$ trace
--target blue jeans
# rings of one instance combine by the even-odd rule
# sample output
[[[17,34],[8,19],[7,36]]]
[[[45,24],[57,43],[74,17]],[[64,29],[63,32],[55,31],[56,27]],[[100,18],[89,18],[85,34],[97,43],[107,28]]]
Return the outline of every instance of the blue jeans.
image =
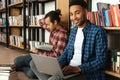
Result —
[[[29,54],[24,56],[20,56],[16,58],[15,57],[14,63],[16,71],[21,71],[25,73],[29,78],[37,78],[33,71],[31,70],[30,66],[30,62],[32,59],[30,55]]]

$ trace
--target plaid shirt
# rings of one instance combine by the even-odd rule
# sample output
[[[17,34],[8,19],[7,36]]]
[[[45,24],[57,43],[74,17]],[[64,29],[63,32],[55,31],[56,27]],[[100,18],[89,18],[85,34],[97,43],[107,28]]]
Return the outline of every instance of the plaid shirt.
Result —
[[[86,26],[86,28],[85,26],[83,30],[84,36],[84,38],[82,48],[82,65],[80,65],[81,73],[85,74],[85,75],[87,78],[87,80],[105,80],[104,67],[105,67],[106,55],[105,56],[107,49],[107,39],[105,31],[100,27],[97,26],[92,24],[89,21]],[[78,27],[75,27],[71,30],[68,43],[62,54],[59,58],[59,62],[61,65],[63,67],[67,65],[69,65],[71,59],[72,59],[74,52],[73,54],[74,50],[74,46],[75,38],[77,30]]]
[[[67,40],[67,31],[65,29],[61,28],[56,28],[55,30],[50,33],[49,44],[52,45],[53,45],[53,50],[51,51],[40,51],[39,54],[50,56],[55,57],[59,57],[63,51],[65,46],[66,46]]]

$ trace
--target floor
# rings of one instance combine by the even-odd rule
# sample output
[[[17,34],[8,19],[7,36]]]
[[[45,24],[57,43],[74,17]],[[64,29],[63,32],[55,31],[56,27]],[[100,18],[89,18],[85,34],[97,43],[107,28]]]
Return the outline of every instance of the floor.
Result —
[[[2,64],[6,65],[7,64],[13,64],[14,60],[17,56],[19,56],[27,54],[27,52],[20,50],[16,49],[16,51],[14,48],[10,49],[12,48],[8,48],[4,46],[0,45],[0,66]]]
[[[13,48],[8,48],[0,44],[0,65],[10,65],[14,64],[14,59],[18,56],[26,55],[28,52],[25,52],[25,51]],[[9,78],[9,80],[32,80],[30,79],[27,77],[26,77],[24,73],[20,72],[12,72]]]

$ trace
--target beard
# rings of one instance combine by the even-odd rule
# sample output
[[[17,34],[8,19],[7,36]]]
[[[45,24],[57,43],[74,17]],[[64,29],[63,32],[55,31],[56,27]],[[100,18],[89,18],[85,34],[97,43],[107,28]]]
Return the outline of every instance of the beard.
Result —
[[[77,19],[73,20],[73,23],[77,26],[81,26],[85,24],[87,20],[85,13],[81,18],[75,18]]]
[[[80,26],[84,25],[84,23],[88,20],[84,18],[82,18],[78,20],[76,21],[78,22],[74,21],[73,21],[76,26]]]

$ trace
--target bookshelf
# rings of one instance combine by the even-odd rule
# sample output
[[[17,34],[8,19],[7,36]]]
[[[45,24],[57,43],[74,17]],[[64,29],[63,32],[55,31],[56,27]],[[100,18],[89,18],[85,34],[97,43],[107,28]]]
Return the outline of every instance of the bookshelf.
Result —
[[[102,27],[106,30],[120,30],[120,27]]]
[[[114,77],[120,78],[120,74],[110,71],[106,70],[105,73],[111,75],[112,76],[116,76]]]
[[[0,0],[0,43],[7,44],[7,39],[8,41],[7,36],[8,31],[7,28],[7,24],[5,23],[7,23],[6,19],[7,15],[6,16],[7,9],[4,7],[8,6],[6,4],[7,2],[3,0]],[[7,45],[6,44],[6,46],[7,46]]]
[[[37,1],[32,1],[28,2],[28,11],[29,19],[29,23],[28,28],[29,26],[28,31],[28,41],[30,51],[32,48],[37,47],[37,45],[38,45],[42,43],[49,43],[49,39],[48,35],[49,37],[49,32],[48,32],[39,26],[39,21],[38,23],[39,19],[42,19],[46,13],[52,10],[55,10],[56,8],[56,0],[35,0]]]
[[[26,49],[27,44],[26,43],[26,29],[27,25],[26,20],[26,11],[27,5],[26,0],[8,0],[8,4],[6,8],[8,9],[8,15],[7,13],[8,17],[6,18],[8,21],[8,31],[9,29],[8,37],[7,38],[9,39],[8,43],[9,41],[8,45],[12,47],[23,49]]]
[[[4,17],[6,21],[6,25],[0,25],[0,34],[2,30],[2,34],[4,30],[6,31],[5,36],[5,41],[1,41],[0,39],[0,42],[5,44],[8,47],[19,48],[23,50],[27,50],[29,51],[30,46],[29,41],[36,41],[48,43],[49,39],[48,40],[49,33],[41,28],[40,28],[38,23],[37,26],[35,22],[35,24],[31,24],[30,21],[30,17],[33,17],[41,15],[45,15],[48,11],[57,9],[61,9],[63,15],[65,20],[62,20],[63,24],[66,25],[66,28],[70,28],[68,26],[68,19],[69,21],[68,12],[68,8],[65,12],[65,9],[62,7],[62,3],[63,1],[66,5],[67,8],[68,6],[68,0],[67,1],[67,2],[64,0],[35,0],[0,0],[0,6],[1,6],[1,1],[4,3],[4,6],[1,7],[0,8],[0,19],[4,13]],[[20,41],[18,44],[16,41],[16,40]],[[34,36],[30,37],[32,36],[30,35],[36,35]],[[64,11],[62,10],[64,9]]]
[[[119,18],[117,21],[117,17],[114,23],[113,20],[111,18],[112,22],[112,27],[111,25],[110,27],[111,24],[109,24],[110,25],[108,26],[105,26],[108,25],[108,22],[107,24],[108,21],[104,19],[107,19],[107,16],[105,12],[104,14],[105,10],[101,10],[103,11],[103,15],[102,13],[103,17],[104,20],[102,20],[100,21],[105,23],[104,24],[106,25],[102,25],[105,30],[106,30],[108,39],[108,47],[111,51],[116,50],[119,52],[120,50],[120,45],[119,47],[120,43],[119,40],[120,36],[119,38],[120,34],[120,30],[119,21],[118,22]],[[92,4],[91,8],[91,12],[92,10],[94,14],[95,11],[95,15],[98,7],[99,6],[93,4],[97,4],[97,2],[101,3],[105,3],[104,7],[105,5],[105,7],[109,4],[110,4],[110,7],[114,7],[115,10],[116,9],[116,11],[114,10],[113,11],[114,13],[114,15],[113,15],[111,15],[113,19],[113,16],[115,15],[116,16],[115,14],[117,13],[117,9],[118,8],[115,8],[114,4],[115,5],[117,5],[120,1],[118,0],[112,1],[114,0],[109,0],[109,3],[108,1],[108,0],[91,0],[91,6]],[[105,73],[108,75],[113,76],[110,78],[115,77],[112,79],[108,78],[111,80],[116,80],[120,79],[120,73],[118,73],[115,71],[111,69],[110,70],[106,70]],[[106,12],[108,10],[111,12],[108,12],[112,14],[112,12],[111,8],[106,8]],[[110,66],[109,64],[109,67],[112,67],[113,65]],[[110,54],[111,56],[111,53],[107,53]],[[110,18],[108,15],[109,19],[110,19]],[[112,61],[112,59],[109,60]],[[120,69],[120,66],[119,67]],[[116,79],[117,78],[119,79]]]

